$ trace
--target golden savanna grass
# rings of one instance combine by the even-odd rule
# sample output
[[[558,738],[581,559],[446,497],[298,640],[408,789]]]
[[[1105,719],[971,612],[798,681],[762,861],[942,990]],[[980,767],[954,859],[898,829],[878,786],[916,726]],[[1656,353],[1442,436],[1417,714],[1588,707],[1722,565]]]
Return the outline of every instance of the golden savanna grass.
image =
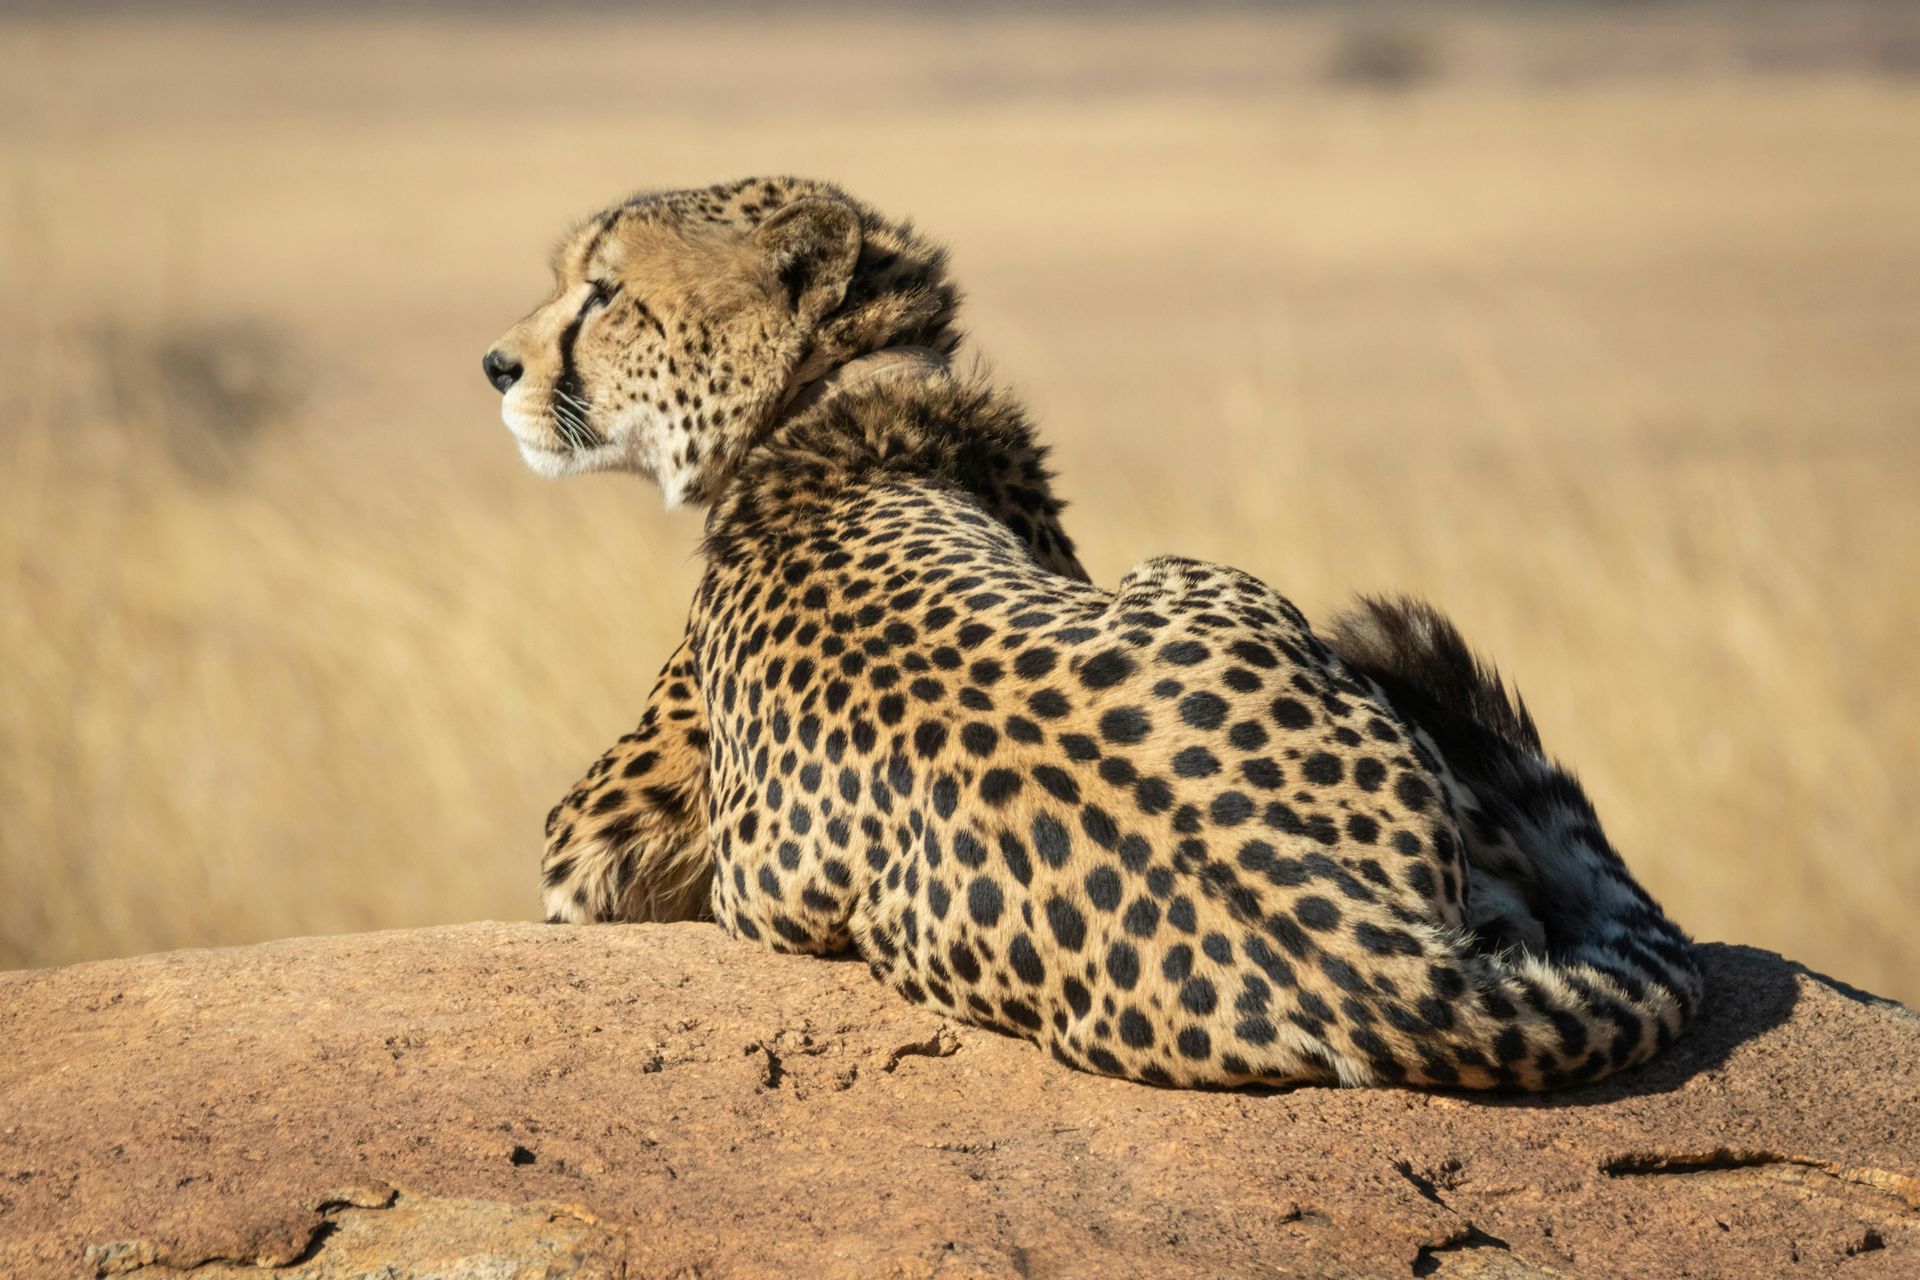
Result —
[[[697,524],[630,477],[544,484],[521,469],[478,368],[485,345],[542,295],[545,248],[570,220],[627,191],[779,170],[834,178],[886,210],[910,213],[952,245],[981,354],[1026,396],[1052,442],[1088,567],[1106,583],[1149,554],[1175,551],[1244,566],[1323,616],[1355,590],[1413,590],[1438,600],[1527,693],[1551,745],[1589,782],[1619,847],[1697,935],[1763,944],[1887,994],[1920,998],[1920,730],[1920,82],[1898,74],[1916,45],[1892,6],[1811,19],[1796,5],[1761,19],[1703,11],[1470,17],[1367,33],[1336,15],[1097,19],[450,17],[0,23],[0,654],[0,965],[44,964],[179,945],[533,913],[542,815],[589,761],[634,720],[694,585]]]

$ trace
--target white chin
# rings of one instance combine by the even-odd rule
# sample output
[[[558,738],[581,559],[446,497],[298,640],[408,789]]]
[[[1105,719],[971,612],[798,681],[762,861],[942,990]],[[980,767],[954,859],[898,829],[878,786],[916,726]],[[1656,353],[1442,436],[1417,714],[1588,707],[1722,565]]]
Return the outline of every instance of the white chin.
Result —
[[[530,444],[524,441],[517,441],[522,458],[529,469],[544,478],[557,479],[573,474],[580,470],[579,460],[573,452],[554,450]]]

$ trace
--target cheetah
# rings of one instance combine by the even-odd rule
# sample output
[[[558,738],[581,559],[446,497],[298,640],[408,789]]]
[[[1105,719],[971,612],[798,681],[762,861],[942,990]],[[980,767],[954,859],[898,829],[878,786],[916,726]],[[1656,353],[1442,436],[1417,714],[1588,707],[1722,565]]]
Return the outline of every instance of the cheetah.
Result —
[[[1175,556],[1147,560],[1108,591],[1090,583],[1063,528],[1042,445],[1010,395],[955,367],[959,297],[940,247],[823,182],[778,177],[633,197],[585,223],[560,246],[552,295],[484,357],[523,458],[545,476],[618,468],[652,477],[668,501],[705,507],[704,575],[643,719],[550,815],[542,880],[554,921],[710,917],[734,937],[789,953],[854,953],[906,999],[1036,1043],[1070,1067],[1167,1087],[1333,1084],[1533,1090],[1589,1081],[1646,1061],[1681,1034],[1703,1000],[1692,944],[1628,872],[1575,779],[1548,760],[1527,710],[1438,612],[1412,600],[1366,599],[1318,635],[1294,604],[1248,573]]]

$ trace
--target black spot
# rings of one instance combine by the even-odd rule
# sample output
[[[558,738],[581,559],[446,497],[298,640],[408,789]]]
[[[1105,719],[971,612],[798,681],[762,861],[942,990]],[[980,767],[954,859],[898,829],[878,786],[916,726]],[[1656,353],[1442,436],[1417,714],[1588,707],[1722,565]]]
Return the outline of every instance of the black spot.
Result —
[[[1265,669],[1271,669],[1277,665],[1277,659],[1269,649],[1250,641],[1238,641],[1230,647],[1230,651],[1236,658],[1253,666]]]
[[[973,950],[963,942],[956,941],[950,946],[948,954],[949,962],[955,973],[965,982],[971,984],[978,983],[982,975],[982,970],[978,959]]]
[[[1032,866],[1025,847],[1018,837],[1009,832],[1001,832],[998,843],[1002,858],[1018,882],[1023,886],[1030,884],[1032,877]]]
[[[1172,805],[1173,793],[1169,784],[1161,778],[1149,777],[1140,780],[1134,787],[1134,799],[1141,810],[1149,814],[1165,812]]]
[[[1343,990],[1356,995],[1366,994],[1368,990],[1367,980],[1342,958],[1328,953],[1322,953],[1317,961],[1321,971],[1337,986]]]
[[[1290,697],[1277,698],[1271,705],[1270,711],[1277,723],[1283,728],[1291,730],[1302,730],[1310,727],[1314,722],[1313,714],[1304,704]]]
[[[1204,1016],[1212,1013],[1217,1005],[1217,994],[1212,982],[1203,977],[1194,977],[1182,985],[1179,996],[1182,1007],[1195,1014]]]
[[[1277,1035],[1274,1024],[1266,1018],[1258,1015],[1241,1019],[1235,1026],[1235,1035],[1243,1042],[1257,1046],[1264,1046],[1272,1043]]]
[[[1182,1030],[1177,1039],[1178,1048],[1182,1055],[1190,1059],[1205,1060],[1211,1056],[1211,1043],[1209,1035],[1204,1029],[1197,1027],[1189,1027]]]
[[[1002,807],[1021,790],[1023,783],[1018,774],[1008,769],[996,768],[983,773],[979,783],[979,792],[983,801],[994,807]]]
[[[1458,970],[1446,965],[1435,964],[1428,967],[1427,975],[1435,990],[1439,995],[1448,999],[1457,999],[1466,992],[1466,979]]]
[[[1138,981],[1140,970],[1138,954],[1132,946],[1125,942],[1114,942],[1109,947],[1106,958],[1106,969],[1109,976],[1120,989],[1126,991],[1132,990]]]
[[[1228,791],[1216,796],[1210,805],[1209,817],[1217,825],[1230,827],[1238,825],[1249,819],[1254,811],[1254,804],[1245,794],[1235,791]]]
[[[1125,652],[1117,649],[1107,649],[1085,660],[1079,671],[1080,681],[1089,688],[1096,689],[1110,688],[1126,679],[1134,669],[1134,662]]]
[[[1179,702],[1178,708],[1181,719],[1189,726],[1198,729],[1215,729],[1223,722],[1228,708],[1224,700],[1212,692],[1200,691],[1188,695]]]
[[[1050,765],[1040,765],[1033,770],[1034,779],[1055,798],[1069,804],[1078,804],[1080,797],[1079,786],[1072,776],[1056,766]]]
[[[1123,927],[1131,934],[1144,939],[1151,938],[1157,930],[1161,914],[1158,905],[1150,898],[1142,897],[1136,899],[1129,907],[1123,918]]]
[[[1204,661],[1208,656],[1208,649],[1197,641],[1174,641],[1162,648],[1159,656],[1166,662],[1180,666],[1192,666]]]
[[[1059,735],[1058,742],[1070,760],[1077,762],[1084,762],[1098,758],[1100,754],[1097,744],[1088,735],[1068,733]]]
[[[1014,938],[1008,949],[1007,958],[1017,976],[1028,985],[1038,986],[1045,978],[1045,967],[1027,934],[1021,933]]]
[[[1032,694],[1028,699],[1028,706],[1034,713],[1043,719],[1058,719],[1065,716],[1071,710],[1070,705],[1066,698],[1056,690],[1042,689]]]
[[[1058,660],[1058,653],[1051,648],[1036,647],[1023,651],[1015,660],[1013,666],[1015,674],[1023,679],[1036,680],[1044,677],[1054,669]]]
[[[1122,887],[1119,876],[1112,868],[1103,866],[1093,870],[1085,877],[1084,886],[1091,904],[1097,909],[1107,912],[1116,910],[1120,902]]]
[[[1184,982],[1191,975],[1193,960],[1192,948],[1185,944],[1177,944],[1168,951],[1163,959],[1162,966],[1163,977],[1170,983]]]
[[[915,753],[923,759],[931,759],[944,747],[948,736],[948,730],[944,724],[934,721],[926,721],[917,726],[914,736]]]
[[[1420,946],[1412,934],[1403,929],[1384,929],[1369,922],[1362,922],[1355,926],[1354,937],[1364,950],[1377,955],[1399,955],[1416,956],[1420,955]]]
[[[1249,784],[1267,790],[1275,790],[1284,784],[1284,773],[1273,760],[1263,757],[1244,760],[1241,765],[1242,774]]]
[[[1118,1029],[1121,1040],[1130,1047],[1140,1049],[1151,1047],[1155,1039],[1151,1024],[1137,1009],[1130,1007],[1122,1013],[1118,1023]]]
[[[1038,1012],[1025,1002],[1013,999],[1007,999],[1002,1002],[1002,1011],[1015,1023],[1029,1030],[1038,1031],[1044,1023]]]
[[[963,865],[974,868],[984,865],[987,857],[987,850],[981,841],[970,832],[962,831],[955,834],[953,838],[953,855]]]
[[[1314,894],[1300,899],[1295,905],[1294,914],[1299,923],[1307,928],[1324,932],[1338,927],[1341,917],[1339,909],[1328,899]]]
[[[1105,811],[1096,806],[1088,805],[1082,811],[1081,820],[1082,830],[1097,844],[1104,849],[1113,850],[1118,840],[1118,830],[1113,818]]]
[[[1424,862],[1416,862],[1407,869],[1407,888],[1412,890],[1424,898],[1432,898],[1440,888],[1434,881],[1434,871]]]
[[[992,927],[1000,918],[1004,905],[1002,892],[997,884],[984,876],[977,876],[970,883],[967,897],[969,913],[975,923],[982,927]]]
[[[1192,746],[1183,749],[1173,757],[1172,765],[1176,776],[1184,778],[1197,778],[1211,776],[1220,770],[1220,762],[1212,753],[1203,747]]]
[[[1067,828],[1051,815],[1043,813],[1035,816],[1030,827],[1030,834],[1036,851],[1042,860],[1055,869],[1063,867],[1071,854],[1071,841]]]
[[[1312,944],[1302,929],[1290,916],[1276,912],[1264,921],[1264,929],[1295,959],[1305,959],[1312,950]]]
[[[1249,720],[1236,723],[1229,732],[1229,741],[1235,749],[1244,752],[1254,752],[1266,745],[1270,738],[1266,730],[1255,721]]]
[[[1302,763],[1302,773],[1306,780],[1317,785],[1336,785],[1342,780],[1344,773],[1340,760],[1332,754],[1325,752],[1315,752]]]
[[[1113,708],[1102,715],[1099,725],[1101,736],[1111,743],[1128,745],[1142,741],[1150,732],[1151,722],[1144,712],[1134,707]]]
[[[1077,908],[1065,899],[1056,896],[1049,899],[1044,910],[1049,926],[1060,945],[1068,951],[1078,951],[1085,944],[1086,926],[1084,918]]]
[[[942,774],[934,782],[931,793],[935,811],[943,819],[951,817],[957,807],[959,796],[959,786],[950,775]]]

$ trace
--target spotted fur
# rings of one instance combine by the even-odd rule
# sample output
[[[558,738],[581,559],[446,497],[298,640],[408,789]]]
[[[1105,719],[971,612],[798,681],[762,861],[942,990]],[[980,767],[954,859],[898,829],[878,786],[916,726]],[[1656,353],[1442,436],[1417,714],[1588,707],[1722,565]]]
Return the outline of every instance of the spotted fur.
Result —
[[[1368,602],[1321,638],[1287,599],[1241,571],[1168,556],[1135,567],[1111,593],[1086,582],[1059,522],[1041,447],[1009,396],[951,370],[956,299],[937,249],[822,183],[758,181],[636,200],[601,215],[562,249],[556,295],[488,357],[520,366],[507,421],[546,472],[624,465],[656,476],[671,496],[707,504],[706,568],[686,631],[642,722],[553,813],[545,869],[549,915],[562,920],[677,918],[703,906],[730,934],[784,951],[854,952],[906,998],[1036,1041],[1072,1067],[1188,1087],[1318,1081],[1541,1088],[1591,1079],[1645,1060],[1680,1034],[1701,998],[1689,942],[1626,872],[1573,779],[1544,760],[1531,721],[1438,613],[1408,602]]]

